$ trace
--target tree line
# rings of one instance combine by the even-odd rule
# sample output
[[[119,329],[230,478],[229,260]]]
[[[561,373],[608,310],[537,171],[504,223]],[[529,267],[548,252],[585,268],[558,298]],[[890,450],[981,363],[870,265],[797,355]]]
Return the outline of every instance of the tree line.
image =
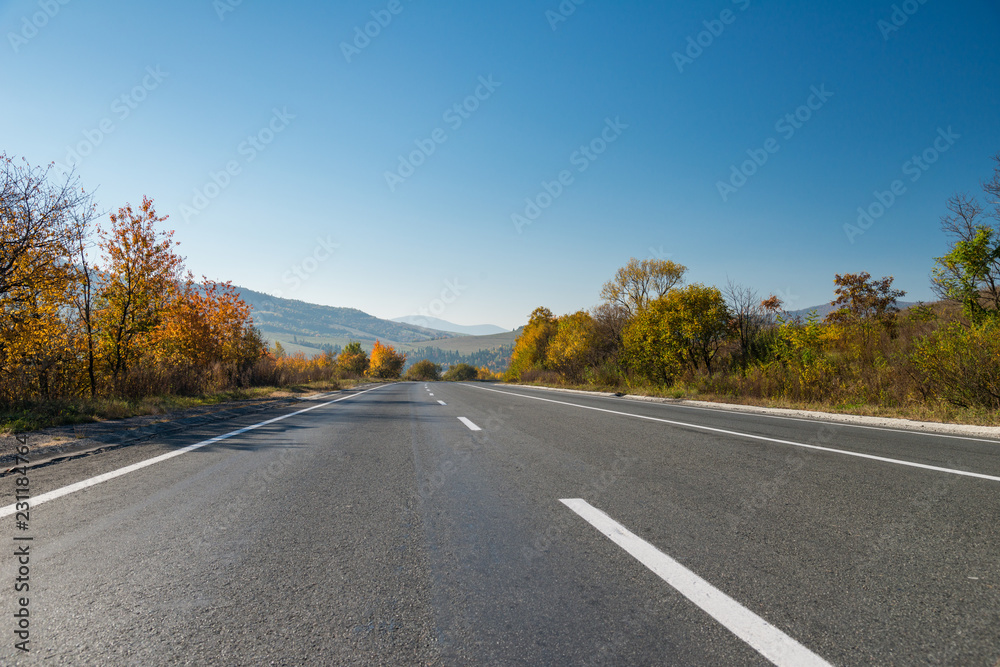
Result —
[[[148,197],[136,208],[127,203],[102,221],[93,198],[72,175],[57,179],[50,167],[36,167],[1,154],[0,165],[0,403],[11,405],[35,400],[81,396],[140,396],[162,391],[187,392],[214,386],[249,384],[266,348],[252,324],[249,311],[230,284],[203,279],[199,284],[185,268],[170,231],[161,228],[164,221]]]
[[[602,287],[600,305],[590,310],[557,316],[545,307],[536,308],[515,345],[505,379],[610,387],[676,388],[723,396],[786,399],[797,402],[896,407],[937,401],[970,409],[1000,410],[1000,153],[991,180],[982,183],[986,203],[966,193],[951,197],[941,224],[949,243],[943,256],[935,258],[930,283],[940,302],[900,310],[896,301],[906,293],[893,287],[893,277],[873,278],[868,272],[835,274],[833,309],[822,321],[814,312],[806,318],[790,316],[777,296],[763,297],[753,289],[730,281],[723,287],[685,283],[686,266],[665,259],[632,260]]]
[[[420,347],[413,351],[410,356],[414,359],[428,360],[433,363],[446,366],[452,366],[463,364],[475,367],[485,367],[496,373],[500,373],[508,368],[513,350],[513,343],[490,349],[484,349],[469,353],[464,353],[432,347]]]
[[[230,282],[198,281],[186,267],[164,217],[157,214],[153,200],[145,197],[137,207],[127,204],[108,214],[100,213],[91,193],[84,190],[75,175],[56,176],[51,165],[42,168],[0,153],[0,407],[15,407],[56,400],[110,398],[137,399],[154,395],[190,395],[253,386],[273,386],[350,377],[398,377],[406,357],[377,342],[369,357],[357,343],[312,356],[286,354],[279,344],[271,348],[253,323],[250,309]]]

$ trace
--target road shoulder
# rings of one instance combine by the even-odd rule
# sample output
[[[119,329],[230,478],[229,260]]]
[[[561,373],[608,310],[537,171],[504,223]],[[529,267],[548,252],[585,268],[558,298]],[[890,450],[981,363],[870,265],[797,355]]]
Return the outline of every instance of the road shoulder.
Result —
[[[619,398],[623,400],[666,404],[688,407],[764,415],[794,419],[808,419],[875,428],[884,428],[976,438],[991,438],[1000,440],[1000,427],[993,427],[920,421],[898,418],[876,417],[795,409],[777,408],[684,399],[677,399],[636,395],[619,395],[614,393],[505,383],[499,386],[614,398]]]

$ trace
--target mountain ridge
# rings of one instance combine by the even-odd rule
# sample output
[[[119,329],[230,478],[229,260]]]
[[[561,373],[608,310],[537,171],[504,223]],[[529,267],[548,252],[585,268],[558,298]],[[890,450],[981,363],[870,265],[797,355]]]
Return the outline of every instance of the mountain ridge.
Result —
[[[817,316],[821,320],[836,309],[829,301],[822,304],[810,307],[789,311],[787,311],[787,315],[794,317],[799,317],[806,319],[812,311],[816,311]],[[901,312],[913,306],[918,305],[919,302],[912,302],[898,301],[896,305]]]
[[[343,345],[352,340],[372,344],[376,339],[388,343],[418,343],[445,338],[457,337],[454,333],[378,318],[358,309],[320,305],[298,300],[276,297],[247,288],[236,286],[239,295],[252,309],[251,313],[255,324],[268,339],[282,340],[296,336],[325,338],[335,344]]]
[[[507,329],[492,324],[470,325],[460,325],[435,317],[420,315],[410,315],[391,319],[391,321],[413,325],[431,329],[464,335],[479,336],[506,333]]]

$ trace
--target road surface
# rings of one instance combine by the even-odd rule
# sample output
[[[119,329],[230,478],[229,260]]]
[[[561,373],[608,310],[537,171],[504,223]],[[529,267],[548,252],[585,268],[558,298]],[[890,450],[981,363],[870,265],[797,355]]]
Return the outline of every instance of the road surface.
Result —
[[[12,505],[3,509],[4,664],[91,665],[125,664],[260,665],[330,664],[478,665],[998,665],[1000,653],[1000,442],[475,383],[400,383],[323,396],[293,408],[26,471],[31,507],[27,529],[18,530]],[[27,609],[28,653],[16,649],[20,610]],[[17,474],[2,478],[6,503],[13,503]],[[21,567],[27,567],[28,592],[13,592]]]

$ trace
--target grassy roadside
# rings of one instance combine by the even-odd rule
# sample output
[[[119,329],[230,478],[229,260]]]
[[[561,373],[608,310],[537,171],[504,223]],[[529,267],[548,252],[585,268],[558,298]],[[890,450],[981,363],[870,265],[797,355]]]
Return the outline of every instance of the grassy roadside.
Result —
[[[335,381],[318,381],[281,387],[260,387],[230,390],[198,396],[158,396],[132,400],[107,398],[52,401],[8,409],[0,409],[0,435],[33,431],[47,427],[91,423],[140,416],[164,414],[181,410],[235,401],[290,397],[348,388],[364,382],[363,380],[339,380]]]
[[[800,402],[783,399],[773,399],[703,393],[696,388],[683,385],[659,388],[655,387],[617,387],[583,384],[560,384],[535,381],[515,383],[518,384],[563,389],[571,389],[614,393],[621,392],[627,395],[634,395],[763,407],[805,410],[849,415],[904,419],[947,424],[962,424],[980,426],[1000,426],[1000,411],[992,411],[980,408],[962,408],[943,401],[936,403],[916,403],[911,405],[890,407],[859,403]]]

